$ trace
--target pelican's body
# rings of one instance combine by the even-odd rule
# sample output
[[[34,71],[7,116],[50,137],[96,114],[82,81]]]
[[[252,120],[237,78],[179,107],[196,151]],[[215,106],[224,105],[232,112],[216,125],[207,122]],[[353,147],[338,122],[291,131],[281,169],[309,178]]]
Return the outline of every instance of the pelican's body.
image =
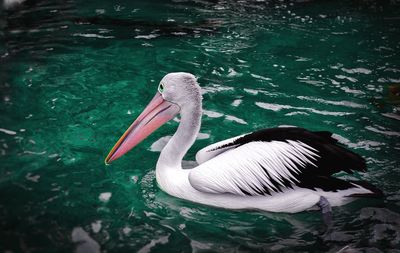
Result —
[[[169,73],[160,82],[159,91],[144,111],[119,140],[106,159],[107,164],[123,155],[161,125],[179,113],[181,117],[178,129],[162,151],[156,166],[156,179],[161,189],[172,196],[207,205],[231,209],[254,209],[275,212],[283,212],[294,213],[318,207],[330,213],[330,206],[338,206],[348,203],[357,197],[368,196],[379,196],[382,192],[365,182],[345,181],[330,176],[342,170],[350,173],[354,170],[366,171],[364,160],[358,155],[339,146],[329,132],[313,132],[300,128],[279,128],[267,129],[239,136],[209,146],[197,152],[196,159],[199,165],[192,169],[182,169],[181,163],[184,156],[195,140],[200,129],[202,110],[202,99],[199,86],[194,76],[188,73]]]

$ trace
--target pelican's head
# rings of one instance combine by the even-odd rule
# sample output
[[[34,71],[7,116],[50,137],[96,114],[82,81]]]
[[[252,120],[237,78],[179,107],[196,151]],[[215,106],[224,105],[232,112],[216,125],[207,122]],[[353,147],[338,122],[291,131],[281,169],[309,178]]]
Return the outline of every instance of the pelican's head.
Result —
[[[179,72],[166,74],[160,82],[157,93],[144,110],[139,116],[125,132],[111,150],[104,162],[108,164],[117,159],[134,147],[163,124],[175,117],[180,112],[190,107],[190,105],[201,102],[201,92],[195,76],[189,73]]]
[[[164,100],[168,101],[177,105],[183,109],[186,105],[192,103],[200,98],[201,99],[200,87],[198,84],[195,76],[189,73],[181,72],[177,72],[175,73],[170,73],[163,77],[158,87],[158,92],[160,93]]]

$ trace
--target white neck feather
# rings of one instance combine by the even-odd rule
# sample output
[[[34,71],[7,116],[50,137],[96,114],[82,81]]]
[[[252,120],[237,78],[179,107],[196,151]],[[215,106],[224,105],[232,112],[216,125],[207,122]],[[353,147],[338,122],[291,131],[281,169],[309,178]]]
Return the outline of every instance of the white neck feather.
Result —
[[[156,168],[156,176],[159,186],[165,191],[170,193],[171,188],[175,188],[175,184],[179,184],[178,178],[184,171],[181,164],[184,156],[195,141],[200,129],[201,124],[202,108],[201,98],[193,100],[182,108],[180,113],[181,117],[180,123],[176,132],[161,152]]]

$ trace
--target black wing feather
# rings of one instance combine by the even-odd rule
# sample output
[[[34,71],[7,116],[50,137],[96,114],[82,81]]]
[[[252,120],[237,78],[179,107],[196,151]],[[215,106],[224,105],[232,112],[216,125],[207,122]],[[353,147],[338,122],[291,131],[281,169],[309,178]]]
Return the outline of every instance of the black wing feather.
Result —
[[[359,155],[339,145],[337,140],[332,137],[332,133],[327,131],[319,131],[313,132],[302,128],[292,127],[284,127],[280,128],[273,128],[260,130],[246,135],[237,139],[230,143],[224,145],[215,149],[224,148],[231,146],[240,146],[253,141],[262,141],[266,142],[275,141],[281,141],[286,142],[290,140],[293,141],[300,141],[310,146],[318,151],[319,157],[316,162],[316,167],[312,166],[309,166],[308,171],[316,176],[329,176],[340,171],[344,171],[351,174],[355,171],[359,171],[363,172],[367,171],[365,160]]]

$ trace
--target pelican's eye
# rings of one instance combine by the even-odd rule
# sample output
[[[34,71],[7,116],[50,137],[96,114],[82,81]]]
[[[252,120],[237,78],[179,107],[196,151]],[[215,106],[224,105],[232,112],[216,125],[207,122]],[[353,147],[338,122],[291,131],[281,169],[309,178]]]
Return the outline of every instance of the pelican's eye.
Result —
[[[158,91],[161,93],[163,93],[164,89],[164,85],[162,84],[160,84],[158,88]]]

